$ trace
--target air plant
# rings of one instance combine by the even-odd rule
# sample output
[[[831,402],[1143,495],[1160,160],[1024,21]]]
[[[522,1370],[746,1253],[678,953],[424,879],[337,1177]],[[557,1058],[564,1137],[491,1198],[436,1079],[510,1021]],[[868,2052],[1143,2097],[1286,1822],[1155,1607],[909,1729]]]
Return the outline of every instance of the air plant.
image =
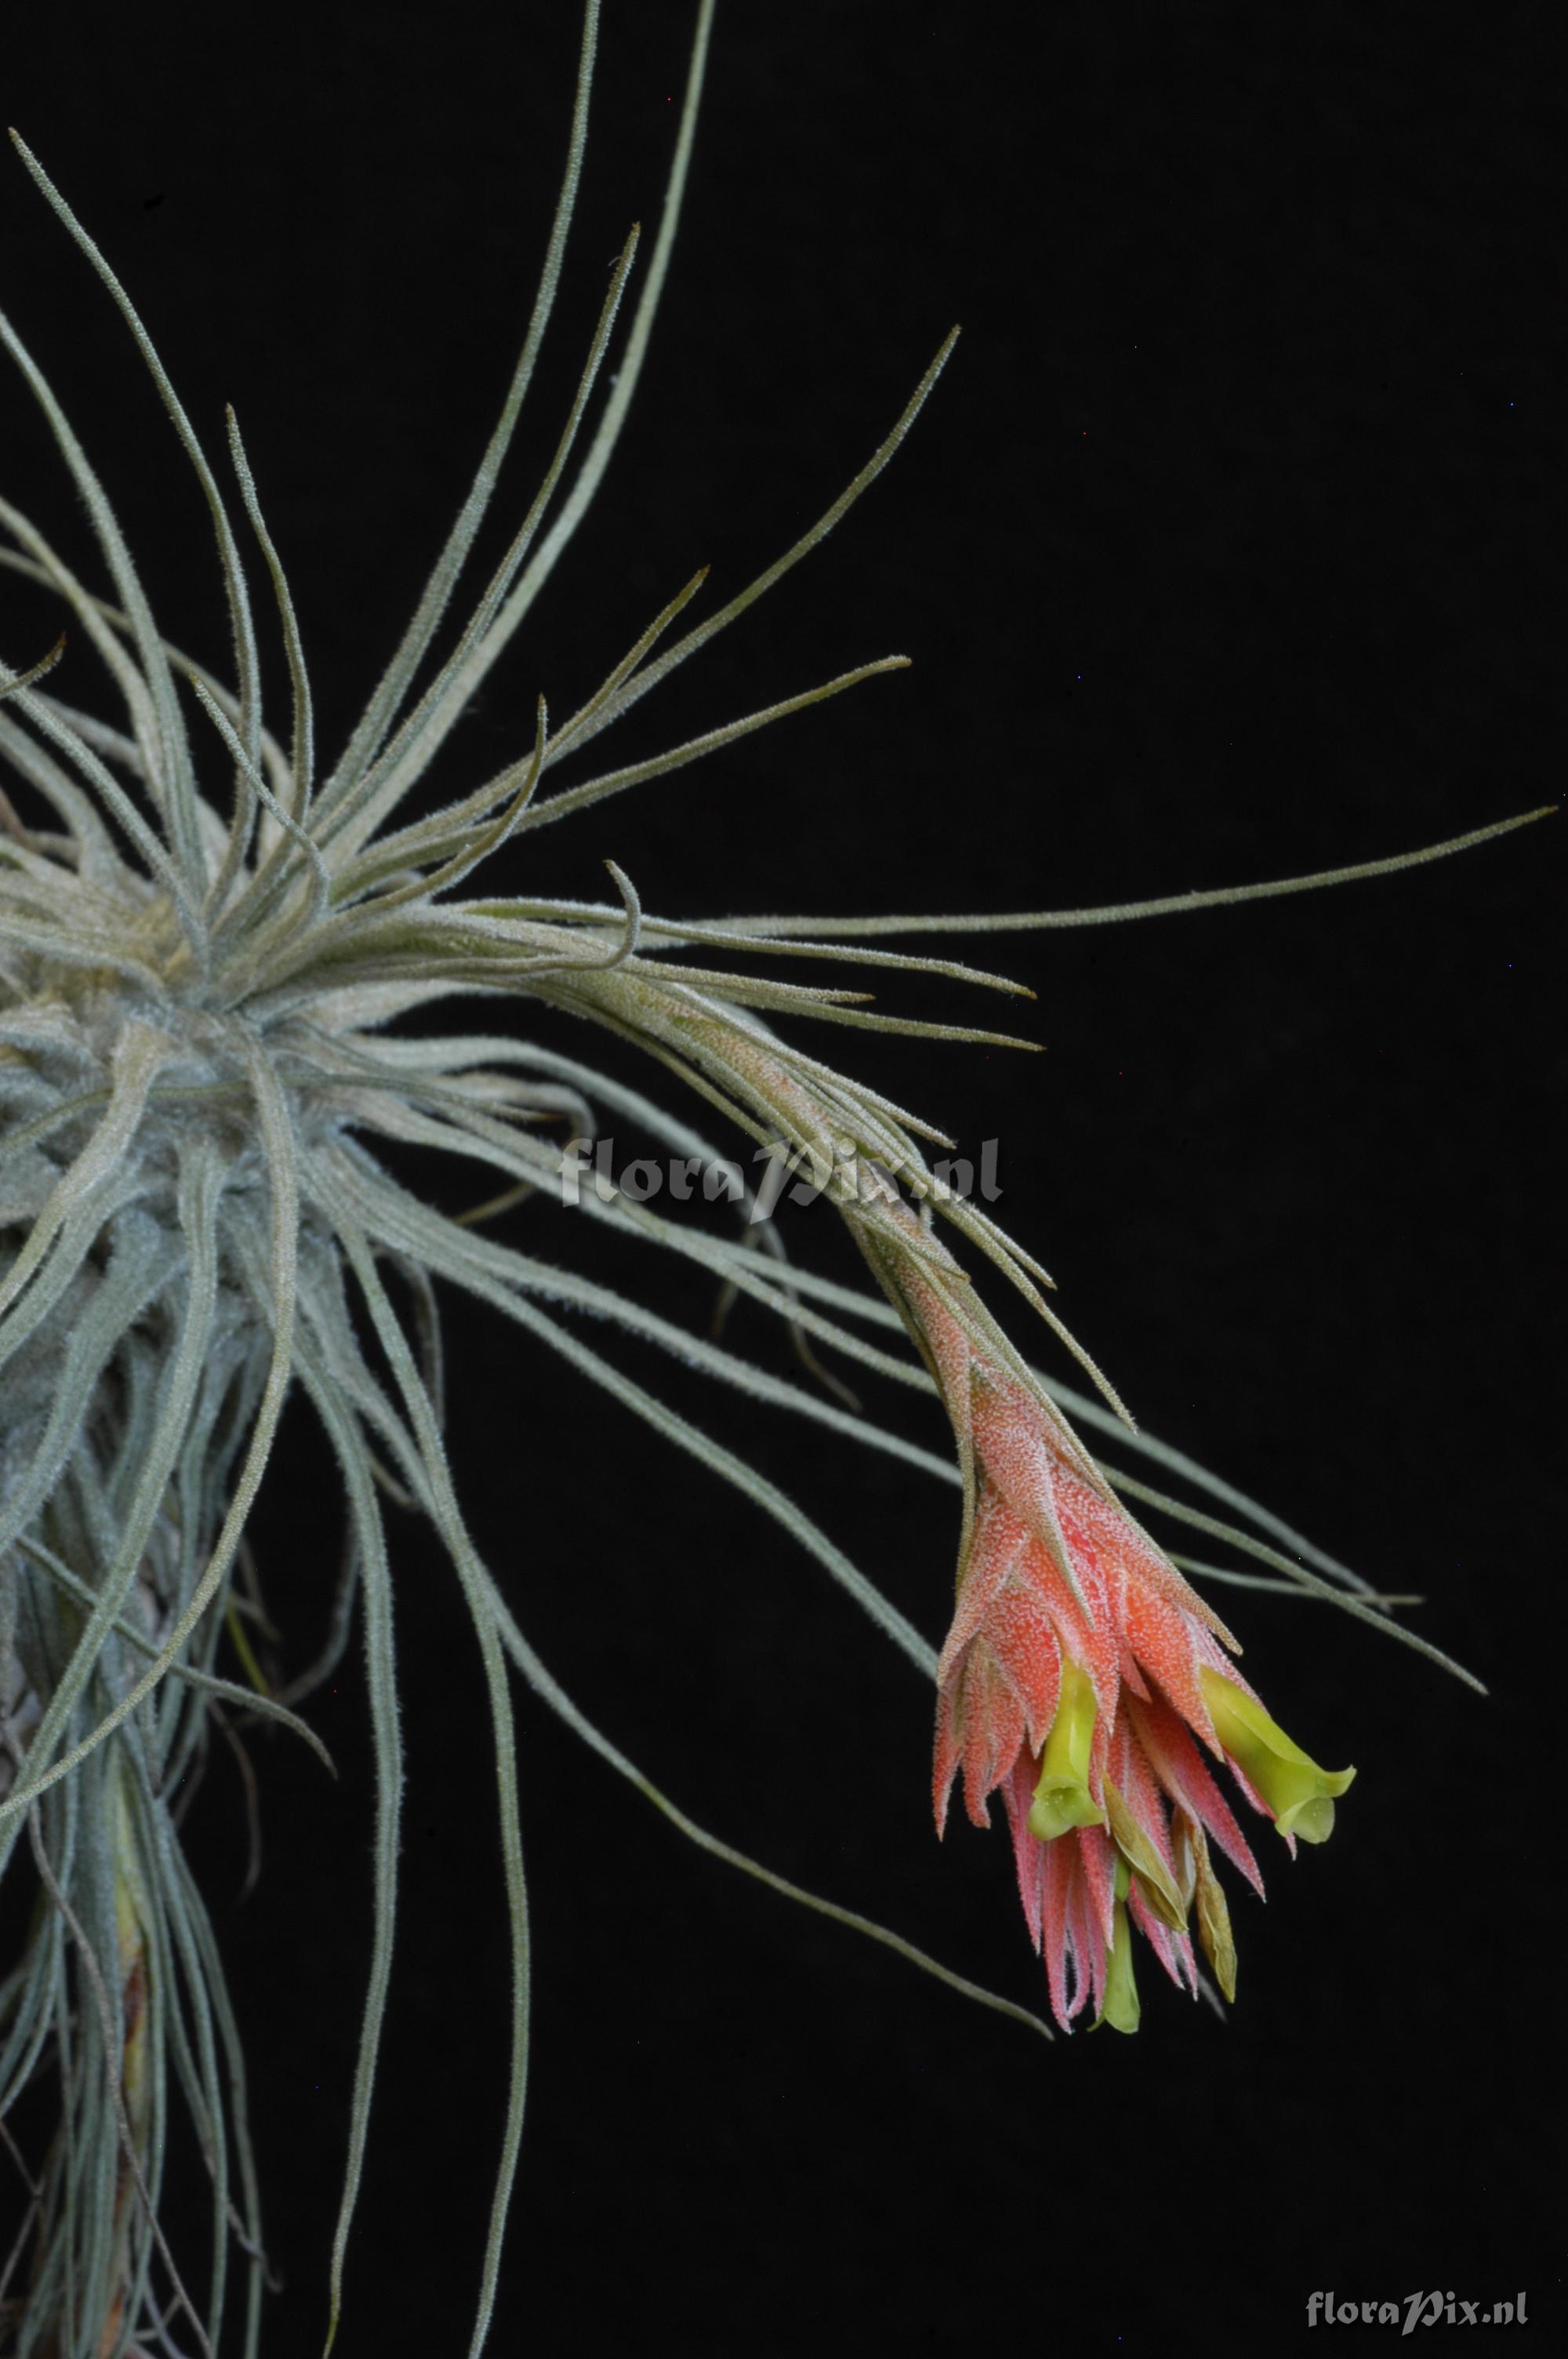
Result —
[[[65,647],[1,677],[0,743],[23,799],[0,799],[0,1858],[37,1878],[27,1942],[0,1988],[0,2117],[39,2074],[59,2083],[59,2131],[38,2161],[3,2292],[18,2354],[170,2348],[161,2320],[202,2352],[261,2347],[265,2268],[262,2205],[246,2129],[244,2054],[211,1920],[180,1847],[178,1800],[215,1728],[265,1719],[325,1756],[301,1704],[333,1670],[358,1624],[377,1764],[373,1938],[328,2305],[333,2334],[367,2144],[396,1923],[402,1769],[387,1499],[422,1510],[450,1555],[484,1668],[514,1968],[505,2114],[470,2347],[485,2343],[522,2129],[528,2044],[528,1925],[513,1732],[514,1673],[697,1843],[1051,2036],[1029,2011],[968,1985],[881,1927],[790,1886],[697,1825],[586,1718],[538,1659],[470,1536],[443,1449],[438,1298],[459,1288],[568,1363],[784,1525],[938,1689],[936,1815],[958,1774],[974,1819],[1002,1791],[1027,1922],[1056,2019],[1135,2027],[1134,1930],[1179,1984],[1235,1992],[1235,1951],[1209,1839],[1255,1884],[1259,1870],[1215,1768],[1288,1840],[1322,1841],[1352,1772],[1320,1769],[1239,1676],[1226,1626],[1128,1504],[1167,1511],[1426,1653],[1367,1583],[1220,1484],[1180,1463],[1228,1515],[1181,1508],[1154,1484],[1108,1475],[1077,1431],[1123,1431],[1157,1470],[1174,1455],[1138,1433],[1048,1303],[1049,1277],[930,1158],[950,1141],[795,1039],[800,1020],[969,1042],[1011,1037],[882,1013],[861,986],[878,970],[1014,993],[998,974],[883,947],[885,938],[1094,922],[1249,898],[1222,891],[1107,911],[693,921],[652,913],[612,862],[613,898],[590,902],[493,893],[479,874],[504,847],[903,663],[871,661],[648,758],[556,776],[819,544],[892,457],[953,348],[948,337],[881,444],[793,547],[704,622],[687,622],[705,576],[687,582],[564,719],[539,701],[513,761],[435,810],[414,798],[465,709],[527,618],[600,485],[637,386],[680,213],[713,8],[700,6],[667,190],[629,329],[619,319],[639,262],[635,231],[619,258],[553,456],[502,560],[435,656],[534,374],[563,263],[584,153],[599,11],[589,0],[566,168],[532,319],[489,446],[405,634],[340,757],[319,776],[308,676],[285,570],[232,412],[227,443],[244,530],[112,266],[22,143],[21,158],[122,312],[209,505],[233,638],[232,683],[163,639],[97,473],[19,335],[0,326],[93,524],[112,595],[81,582],[35,525],[5,501],[5,563],[69,608],[71,658],[90,648],[124,701],[123,726],[92,718],[47,686]],[[593,1312],[751,1397],[957,1481],[963,1499],[956,1615],[941,1657],[792,1499],[581,1338],[568,1313]],[[258,1608],[244,1533],[291,1391],[311,1404],[336,1455],[347,1534],[326,1649],[280,1689],[268,1685],[247,1636]],[[584,1246],[602,1224],[775,1313],[799,1345],[807,1380],[789,1383],[578,1270],[487,1234],[492,1214],[567,1193]],[[703,1170],[726,1169],[737,1130],[774,1160],[730,1236],[578,1180],[607,1110]],[[537,1003],[634,1045],[727,1125],[719,1134],[485,1009],[481,1029],[399,1029],[400,1019],[452,999]],[[881,1290],[849,1288],[785,1260],[766,1215],[768,1189],[800,1172],[840,1211]],[[817,1354],[939,1394],[956,1430],[956,1467],[865,1417]],[[158,2223],[178,2099],[211,2178],[211,2239],[200,2290]],[[946,1240],[989,1264],[1080,1360],[1092,1390],[1043,1381]],[[386,1145],[427,1147],[490,1175],[491,1200],[462,1220],[440,1213],[394,1175]],[[293,693],[286,744],[263,720],[245,534],[268,583]],[[1400,859],[1249,888],[1281,894],[1379,874],[1482,841],[1495,827]],[[835,959],[850,980],[832,987],[786,979],[800,962]]]

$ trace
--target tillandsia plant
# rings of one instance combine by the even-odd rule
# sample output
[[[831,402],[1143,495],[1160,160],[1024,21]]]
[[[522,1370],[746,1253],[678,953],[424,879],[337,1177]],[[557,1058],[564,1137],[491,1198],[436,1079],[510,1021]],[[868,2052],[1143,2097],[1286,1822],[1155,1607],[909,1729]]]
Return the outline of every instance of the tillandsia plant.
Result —
[[[40,2076],[59,2092],[58,2126],[42,2153],[18,2155],[29,2191],[3,2286],[8,2346],[21,2355],[261,2348],[267,2261],[246,2120],[244,2053],[211,1919],[180,1846],[180,1800],[213,1733],[266,1720],[322,1752],[301,1705],[361,1636],[377,1757],[373,1939],[328,2306],[335,2332],[367,2144],[397,1918],[402,1763],[386,1500],[423,1511],[450,1554],[484,1667],[514,1968],[504,2118],[470,2350],[485,2343],[523,2122],[528,2042],[528,1931],[510,1681],[514,1672],[697,1843],[766,1874],[686,1817],[576,1706],[541,1663],[470,1534],[443,1443],[439,1294],[458,1288],[579,1370],[792,1531],[937,1690],[937,1825],[956,1777],[979,1823],[1000,1789],[1054,2022],[1136,2028],[1139,1940],[1180,1987],[1235,1995],[1237,1952],[1210,1845],[1260,1888],[1241,1816],[1270,1818],[1288,1846],[1325,1840],[1353,1771],[1325,1768],[1280,1727],[1236,1663],[1237,1640],[1132,1508],[1167,1510],[1371,1625],[1420,1645],[1365,1582],[1208,1477],[1217,1514],[1177,1507],[1155,1484],[1108,1476],[1076,1430],[1120,1431],[1167,1467],[1076,1345],[1090,1391],[1043,1380],[954,1247],[988,1263],[1059,1339],[1047,1276],[932,1159],[952,1142],[793,1038],[800,1020],[990,1044],[1011,1036],[881,1013],[861,986],[874,970],[1014,993],[997,974],[880,946],[886,937],[1073,925],[1248,898],[1227,891],[1099,911],[695,921],[652,913],[611,861],[612,899],[531,898],[489,888],[480,872],[508,846],[903,662],[873,661],[646,758],[556,776],[815,549],[892,457],[953,347],[949,336],[881,445],[792,548],[704,622],[687,622],[705,576],[687,582],[564,719],[538,700],[511,762],[433,809],[414,800],[456,723],[529,615],[600,484],[639,380],[680,213],[713,11],[699,7],[666,195],[645,265],[634,232],[620,256],[551,460],[503,559],[437,650],[535,372],[566,253],[586,140],[599,13],[589,0],[564,176],[533,315],[493,434],[407,628],[341,756],[322,773],[289,582],[231,412],[226,489],[111,266],[26,146],[20,157],[122,314],[208,503],[233,640],[232,680],[191,662],[161,636],[103,484],[49,383],[9,322],[0,330],[94,527],[107,581],[90,586],[7,499],[5,564],[67,607],[70,641],[4,672],[0,749],[18,784],[0,811],[0,1862],[35,1883],[26,1941],[0,1987],[0,2115]],[[594,1313],[765,1404],[959,1481],[957,1605],[940,1656],[791,1498],[581,1339],[562,1313]],[[336,1456],[346,1533],[326,1649],[278,1687],[252,1645],[262,1609],[245,1531],[291,1392],[311,1405]],[[498,1241],[495,1216],[568,1193],[596,1225],[683,1259],[697,1289],[718,1281],[787,1323],[810,1380],[791,1384],[575,1269]],[[583,1180],[607,1110],[704,1171],[723,1170],[737,1129],[774,1161],[730,1237]],[[454,999],[535,1003],[633,1045],[729,1126],[721,1141],[578,1054],[498,1024],[447,1033],[403,1020]],[[839,1210],[881,1291],[849,1288],[785,1260],[764,1214],[780,1175],[802,1174]],[[957,1439],[956,1469],[865,1417],[821,1367],[821,1352],[940,1395]],[[158,2205],[181,2110],[211,2181],[210,2249],[174,2252]],[[490,1200],[455,1219],[412,1192],[392,1167],[410,1145],[494,1174]],[[260,559],[293,691],[284,736],[264,720],[249,571]],[[102,662],[124,708],[113,726],[58,693],[83,652]],[[1481,841],[1493,828],[1393,860],[1249,888],[1281,894],[1379,874]],[[1046,2033],[865,1919],[768,1880]],[[852,980],[831,987],[781,978],[780,965],[836,959]]]

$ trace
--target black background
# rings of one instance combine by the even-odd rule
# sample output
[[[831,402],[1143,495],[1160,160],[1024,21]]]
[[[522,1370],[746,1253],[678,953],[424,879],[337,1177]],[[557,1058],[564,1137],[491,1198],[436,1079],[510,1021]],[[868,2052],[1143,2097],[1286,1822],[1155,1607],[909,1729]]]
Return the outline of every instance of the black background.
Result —
[[[1419,1625],[1481,1672],[1487,1701],[1325,1609],[1267,1596],[1237,1600],[1249,1667],[1281,1719],[1359,1780],[1327,1850],[1271,1862],[1270,1906],[1237,1898],[1241,2002],[1225,2027],[1144,1974],[1138,2039],[1039,2042],[692,1852],[528,1698],[519,1701],[535,1935],[534,2078],[494,2349],[596,2350],[654,2332],[691,2353],[790,2352],[822,2341],[1151,2351],[1293,2349],[1308,2295],[1401,2299],[1418,2286],[1476,2300],[1526,2289],[1542,2336],[1561,2265],[1546,2232],[1557,2010],[1557,1679],[1549,1603],[1562,1577],[1552,1500],[1559,821],[1460,860],[1336,895],[989,947],[1040,995],[1024,1012],[1044,1056],[819,1033],[810,1044],[1002,1160],[1000,1211],[1061,1287],[1060,1307],[1153,1431],[1188,1449],[1389,1587],[1422,1593]],[[591,895],[611,855],[653,909],[1081,906],[1278,875],[1400,852],[1549,800],[1548,416],[1562,398],[1543,12],[804,5],[721,8],[687,213],[633,419],[599,504],[535,625],[481,692],[443,779],[488,776],[530,735],[539,690],[568,710],[697,563],[738,587],[828,502],[896,413],[954,319],[965,335],[896,465],[827,546],[626,724],[627,754],[651,749],[893,648],[916,668],[595,812],[510,856],[521,885]],[[330,11],[308,38],[266,12],[56,13],[10,35],[8,110],[127,282],[210,448],[232,398],[290,568],[330,751],[368,691],[465,485],[521,337],[565,138],[576,41],[572,8]],[[528,1632],[585,1708],[701,1821],[783,1871],[1042,2006],[1000,1836],[959,1824],[941,1852],[928,1820],[929,1703],[907,1668],[771,1525],[621,1411],[453,1307],[453,1449],[476,1531]],[[498,2128],[507,1981],[483,1701],[455,1580],[417,1529],[399,1530],[408,1749],[406,1918],[342,2354],[464,2349]],[[259,1743],[265,1871],[242,1908],[243,1812],[221,1756],[189,1821],[253,2050],[270,2235],[285,2279],[268,2349],[317,2348],[368,1938],[370,1766],[357,1662],[318,1710],[344,1773]],[[103,473],[169,634],[216,664],[224,653],[215,568],[192,487],[119,323],[16,166],[0,186],[5,294]],[[579,220],[551,351],[486,546],[492,554],[553,441],[606,277],[632,217],[653,227],[683,78],[686,7],[609,7]],[[806,1427],[711,1399],[684,1375],[594,1333],[745,1447],[936,1637],[955,1542],[955,1500]],[[337,1510],[301,1412],[258,1538],[302,1660],[338,1560]],[[7,395],[5,488],[90,562],[71,496],[22,391]],[[512,1216],[507,1234],[563,1259],[594,1248],[547,1205]],[[892,980],[899,1009],[992,1021],[999,1003]],[[601,1265],[701,1325],[708,1303],[630,1256]],[[792,1248],[849,1273],[826,1210],[795,1215]],[[6,590],[7,658],[48,638],[39,602]],[[788,1372],[761,1312],[732,1326],[736,1347]],[[935,1409],[881,1407],[940,1448]],[[455,1207],[489,1191],[420,1172]]]

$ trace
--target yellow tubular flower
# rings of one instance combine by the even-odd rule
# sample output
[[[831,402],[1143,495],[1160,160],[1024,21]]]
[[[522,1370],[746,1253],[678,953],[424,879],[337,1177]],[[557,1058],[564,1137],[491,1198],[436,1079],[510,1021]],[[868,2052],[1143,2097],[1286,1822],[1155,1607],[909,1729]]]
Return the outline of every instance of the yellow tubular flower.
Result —
[[[1326,1841],[1334,1827],[1334,1799],[1343,1795],[1356,1776],[1354,1767],[1333,1773],[1321,1768],[1277,1724],[1258,1701],[1221,1674],[1206,1666],[1198,1669],[1199,1681],[1219,1743],[1272,1811],[1278,1832],[1315,1844]]]
[[[1087,1673],[1072,1658],[1064,1658],[1056,1712],[1043,1753],[1040,1772],[1028,1818],[1029,1832],[1046,1843],[1075,1828],[1105,1826],[1105,1812],[1094,1801],[1087,1781],[1097,1709],[1095,1692]]]
[[[1138,2030],[1141,2012],[1133,1965],[1131,1938],[1125,1904],[1131,1876],[1124,1859],[1117,1859],[1112,1943],[1107,1963],[1104,2000],[1097,2024],[1107,2023],[1119,2031],[1130,2034]]]
[[[1128,1808],[1120,1793],[1108,1777],[1104,1783],[1110,1832],[1122,1862],[1135,1877],[1141,1897],[1158,1920],[1178,1934],[1186,1931],[1186,1910],[1182,1895],[1147,1832]]]

